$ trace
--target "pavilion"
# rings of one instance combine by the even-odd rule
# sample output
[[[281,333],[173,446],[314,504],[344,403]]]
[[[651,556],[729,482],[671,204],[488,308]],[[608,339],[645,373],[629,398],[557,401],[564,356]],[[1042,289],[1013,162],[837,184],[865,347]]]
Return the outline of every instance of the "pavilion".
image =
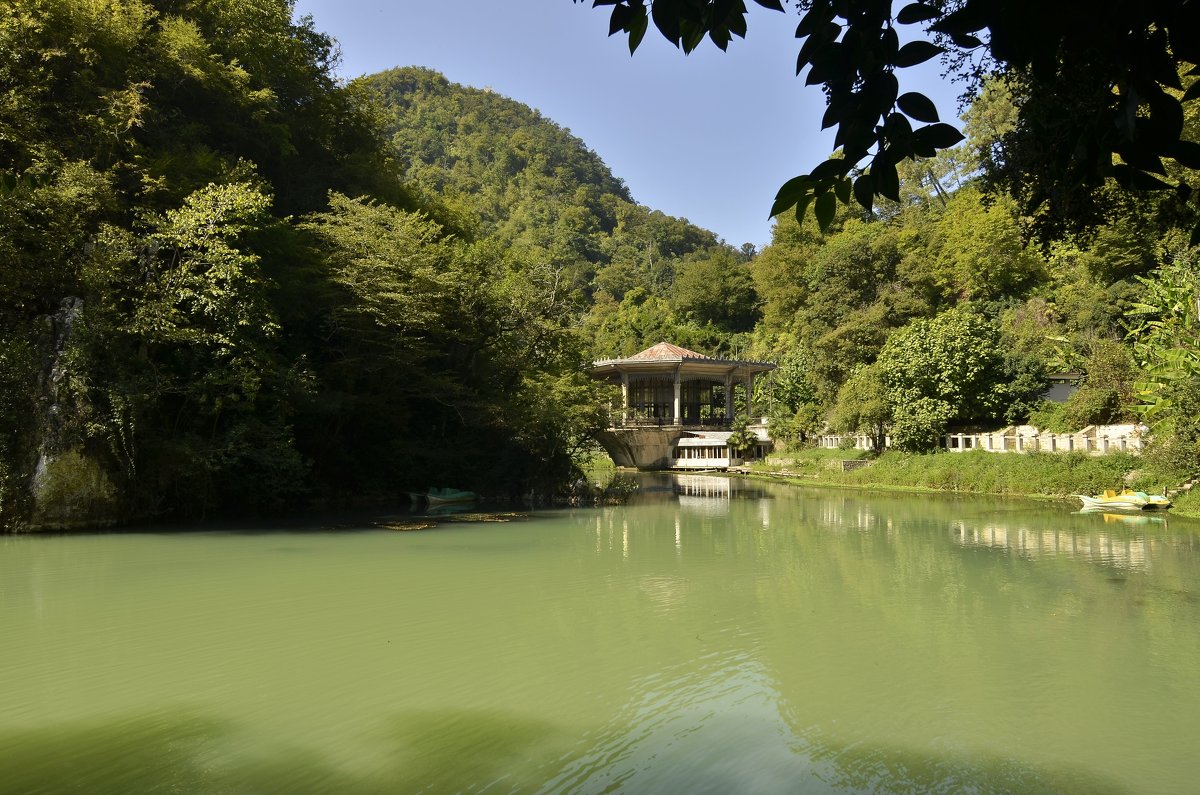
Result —
[[[623,406],[613,412],[611,426],[599,435],[599,440],[616,464],[646,470],[679,468],[688,469],[722,469],[737,463],[727,444],[734,415],[734,390],[744,388],[748,404],[756,374],[775,369],[771,363],[713,358],[663,341],[628,358],[597,360],[589,370],[592,377],[621,385]],[[764,428],[756,430],[761,446],[769,443]]]

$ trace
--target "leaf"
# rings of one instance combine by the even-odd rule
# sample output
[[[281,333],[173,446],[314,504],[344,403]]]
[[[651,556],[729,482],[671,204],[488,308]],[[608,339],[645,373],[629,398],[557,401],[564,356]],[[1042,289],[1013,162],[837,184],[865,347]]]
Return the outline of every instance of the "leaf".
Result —
[[[795,216],[798,223],[803,223],[804,217],[808,207],[814,199],[814,194],[810,193],[806,194],[797,202],[795,210]]]
[[[822,181],[837,176],[843,176],[848,172],[852,165],[850,161],[844,159],[834,158],[830,158],[825,161],[812,170],[809,176],[812,180]]]
[[[943,48],[927,41],[919,40],[910,42],[901,47],[892,62],[896,67],[905,68],[923,63],[943,52]]]
[[[830,225],[835,217],[837,200],[836,196],[833,193],[827,192],[816,197],[815,210],[815,215],[820,231],[824,232]]]
[[[1193,100],[1200,96],[1200,80],[1197,80],[1186,90],[1182,97],[1181,102],[1187,102]]]
[[[610,16],[609,36],[615,35],[618,32],[623,31],[628,29],[629,23],[632,18],[632,8],[625,5],[615,5]]]
[[[966,34],[960,34],[956,33],[949,36],[956,46],[965,49],[974,49],[983,46],[983,41],[974,35]]]
[[[1199,223],[1193,228],[1189,242],[1189,246],[1194,247],[1200,245],[1200,223]]]
[[[944,149],[952,147],[965,140],[965,136],[958,130],[948,123],[936,123],[919,128],[913,133],[914,147],[919,143],[925,146],[930,146],[936,149]]]
[[[989,18],[989,8],[985,3],[977,2],[967,2],[960,8],[944,17],[929,28],[933,31],[952,35],[956,33],[961,34],[974,33],[988,26]]]
[[[924,95],[917,92],[908,92],[897,97],[897,106],[908,116],[919,121],[932,122],[939,122],[939,117],[936,107],[933,102]]]
[[[851,181],[847,178],[843,177],[834,182],[834,191],[839,201],[844,204],[849,204],[851,199],[852,185]]]
[[[1114,148],[1115,153],[1119,155],[1124,162],[1135,168],[1165,176],[1167,172],[1156,148],[1145,141],[1135,141]]]
[[[803,38],[812,34],[818,27],[828,21],[826,15],[820,13],[818,9],[814,8],[806,12],[797,26],[795,33],[795,38]]]
[[[651,5],[651,12],[655,25],[664,37],[677,47],[680,46],[681,34],[678,1],[658,0]]]
[[[705,28],[703,25],[693,23],[685,19],[680,21],[680,26],[682,47],[685,54],[690,54],[704,40]]]
[[[939,11],[933,6],[917,2],[905,6],[898,12],[895,19],[899,24],[912,24],[925,21],[939,17]]]
[[[782,12],[785,10],[782,4],[781,0],[754,0],[757,4],[765,8]]]
[[[888,150],[880,150],[872,160],[870,171],[875,195],[881,195],[894,201],[899,201],[899,178],[895,164],[890,161]]]
[[[640,44],[647,30],[647,17],[644,7],[637,10],[630,23],[629,32],[629,47],[631,56]]]
[[[709,38],[721,51],[726,51],[731,38],[728,28],[719,27],[715,27],[709,31]]]
[[[912,134],[912,126],[903,114],[892,112],[886,119],[884,125],[885,134],[889,142],[903,146],[907,151],[910,147],[910,141]]]
[[[1113,178],[1123,187],[1141,190],[1153,190],[1168,189],[1172,187],[1170,184],[1144,171],[1125,164],[1116,164],[1113,169]]]
[[[853,188],[854,196],[860,205],[869,212],[873,212],[873,207],[874,191],[871,183],[872,181],[869,175],[863,174],[858,177],[854,182]]]
[[[778,190],[770,212],[769,217],[775,217],[797,203],[803,196],[811,190],[811,178],[807,175],[802,175],[793,178],[784,183]]]
[[[821,129],[823,130],[840,123],[843,114],[842,107],[838,104],[830,103],[822,117]]]

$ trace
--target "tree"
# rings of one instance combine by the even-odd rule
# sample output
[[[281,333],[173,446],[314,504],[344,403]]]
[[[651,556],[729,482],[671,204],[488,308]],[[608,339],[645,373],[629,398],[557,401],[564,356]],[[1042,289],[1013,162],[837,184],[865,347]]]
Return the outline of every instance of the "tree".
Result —
[[[715,247],[705,252],[685,256],[678,265],[672,290],[672,303],[678,315],[699,325],[712,324],[726,331],[739,332],[752,330],[757,316],[757,297],[749,268],[745,263],[740,261],[734,251],[725,247]]]
[[[891,394],[891,388],[886,381],[881,367],[877,364],[858,367],[839,390],[836,405],[830,420],[831,427],[840,433],[866,432],[870,438],[873,452],[878,455],[883,452],[889,427],[892,423],[895,409]]]
[[[1022,239],[1014,201],[1005,197],[988,201],[975,188],[965,188],[955,193],[946,212],[936,224],[939,245],[933,270],[942,278],[944,288],[951,294],[966,300],[992,300],[1020,295],[1045,279],[1045,262],[1035,248],[1026,246]]]
[[[1133,341],[1134,355],[1141,371],[1137,387],[1140,412],[1154,428],[1168,430],[1181,418],[1174,400],[1174,395],[1189,393],[1182,385],[1200,382],[1200,279],[1190,258],[1179,258],[1155,271],[1150,278],[1139,278],[1142,289],[1138,302],[1129,313],[1130,337]]]
[[[877,360],[881,380],[889,390],[889,401],[893,410],[892,436],[897,447],[904,450],[925,451],[936,447],[950,422],[992,421],[1002,416],[1008,397],[998,330],[982,317],[956,308],[932,318],[915,321],[889,338]]]
[[[1164,158],[1191,168],[1200,168],[1200,144],[1183,138],[1183,105],[1200,95],[1194,84],[1182,94],[1181,65],[1200,66],[1200,8],[1187,0],[1133,3],[1122,0],[1066,0],[1048,6],[1020,0],[936,0],[898,4],[890,0],[803,0],[796,35],[803,40],[797,60],[797,74],[807,70],[806,84],[822,86],[828,100],[822,127],[836,127],[838,155],[782,185],[770,212],[773,216],[794,207],[801,218],[810,206],[823,229],[834,219],[837,201],[849,202],[851,195],[869,211],[877,195],[899,201],[898,163],[907,158],[929,157],[964,140],[962,134],[941,120],[936,106],[920,92],[902,92],[897,72],[943,54],[951,69],[978,85],[993,72],[1005,76],[1021,96],[1016,133],[1021,143],[1005,161],[1004,183],[1023,197],[1027,209],[1044,207],[1052,217],[1088,223],[1096,209],[1090,194],[1106,177],[1134,189],[1163,190],[1175,187],[1184,200],[1192,193],[1186,182],[1165,182]],[[632,52],[641,43],[651,18],[662,36],[686,53],[698,47],[706,36],[723,51],[734,36],[746,36],[746,3],[715,0],[594,0],[594,6],[611,6],[609,33],[626,32]],[[781,0],[755,0],[757,4],[783,13]],[[913,36],[913,26],[923,26],[930,37]],[[1199,225],[1192,242],[1200,242]]]
[[[758,440],[755,434],[749,430],[749,419],[745,414],[741,414],[731,422],[731,432],[727,440],[727,444],[731,452],[738,454],[738,457],[743,457],[743,454],[753,450]]]

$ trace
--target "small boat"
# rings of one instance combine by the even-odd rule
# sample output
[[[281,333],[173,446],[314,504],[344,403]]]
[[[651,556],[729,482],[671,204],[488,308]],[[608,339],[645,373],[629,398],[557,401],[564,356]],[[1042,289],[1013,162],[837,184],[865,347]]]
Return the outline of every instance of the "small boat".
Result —
[[[1162,495],[1153,495],[1138,491],[1124,490],[1119,493],[1111,489],[1098,496],[1077,495],[1082,502],[1083,509],[1134,510],[1164,510],[1171,507],[1170,499]]]
[[[424,496],[430,506],[466,503],[475,502],[478,498],[476,493],[469,491],[445,488],[430,488]]]

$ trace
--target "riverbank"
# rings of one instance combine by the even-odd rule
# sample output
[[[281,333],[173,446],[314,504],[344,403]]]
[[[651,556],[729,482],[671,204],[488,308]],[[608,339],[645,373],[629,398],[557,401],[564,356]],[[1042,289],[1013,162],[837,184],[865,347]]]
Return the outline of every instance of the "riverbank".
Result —
[[[1139,457],[1118,453],[1102,456],[1089,456],[1079,453],[1033,453],[1017,455],[1002,455],[981,451],[911,454],[888,452],[874,460],[867,460],[863,451],[814,449],[789,452],[771,459],[769,463],[755,464],[748,470],[748,476],[799,481],[806,484],[922,493],[951,492],[1068,500],[1079,494],[1094,494],[1110,488],[1128,487],[1158,494],[1177,485],[1172,476],[1145,469]],[[1200,518],[1200,497],[1190,492],[1176,495],[1172,515]],[[843,467],[843,461],[860,461],[864,463]]]

